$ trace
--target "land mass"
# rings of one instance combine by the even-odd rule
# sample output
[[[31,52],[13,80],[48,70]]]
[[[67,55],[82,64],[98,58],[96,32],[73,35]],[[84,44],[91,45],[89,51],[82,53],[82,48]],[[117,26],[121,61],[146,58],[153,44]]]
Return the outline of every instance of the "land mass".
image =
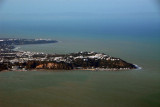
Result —
[[[4,70],[17,71],[17,70],[24,71],[36,69],[59,70],[120,70],[137,69],[137,66],[133,64],[127,62],[119,58],[112,57],[103,53],[89,52],[82,52],[66,54],[48,54],[36,52],[22,51],[14,51],[15,45],[35,44],[54,43],[59,42],[55,40],[45,39],[25,39],[5,38],[0,38],[0,71]]]

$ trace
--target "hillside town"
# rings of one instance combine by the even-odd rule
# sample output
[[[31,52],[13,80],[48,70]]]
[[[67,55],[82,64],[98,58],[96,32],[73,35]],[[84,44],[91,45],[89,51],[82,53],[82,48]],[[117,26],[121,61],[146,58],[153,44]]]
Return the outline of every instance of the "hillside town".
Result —
[[[51,43],[55,43],[58,42],[54,40],[36,39],[15,39],[7,38],[9,39],[3,38],[1,38],[0,41],[0,71],[4,70],[13,71],[23,71],[41,69],[60,70],[107,70],[123,70],[134,69],[138,68],[134,65],[122,60],[122,59],[109,56],[103,53],[89,52],[82,52],[66,54],[46,54],[42,52],[38,52],[20,51],[14,51],[15,45],[35,44]]]

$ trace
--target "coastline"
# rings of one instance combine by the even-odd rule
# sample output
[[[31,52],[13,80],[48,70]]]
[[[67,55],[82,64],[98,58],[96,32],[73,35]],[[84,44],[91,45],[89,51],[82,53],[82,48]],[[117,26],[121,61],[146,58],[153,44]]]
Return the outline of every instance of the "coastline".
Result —
[[[128,69],[130,68],[126,69],[128,68],[121,69],[117,69],[113,68],[114,69],[110,68],[107,69],[99,68],[85,69],[73,69],[69,70],[61,69],[37,69],[23,70],[4,70],[0,72],[26,72],[30,71],[28,72],[37,71],[42,71],[46,72],[47,71],[51,72],[62,71],[122,71],[135,70],[141,70],[142,68],[138,66],[137,67],[136,69]]]
[[[139,70],[143,69],[143,68],[135,64],[133,64],[137,69],[135,70]]]
[[[53,70],[81,70],[100,71],[118,71],[123,70],[140,69],[140,67],[134,64],[129,63],[119,58],[113,57],[103,53],[91,52],[82,52],[84,51],[74,53],[64,54],[46,54],[42,52],[35,52],[19,50],[21,45],[40,44],[56,43],[59,42],[55,40],[37,39],[11,39],[7,38],[9,39],[2,39],[1,45],[5,44],[7,45],[2,48],[1,61],[1,66],[5,65],[5,69],[3,70],[7,69],[13,71],[26,71],[31,69],[34,70],[38,69]],[[6,48],[9,47],[9,49]]]

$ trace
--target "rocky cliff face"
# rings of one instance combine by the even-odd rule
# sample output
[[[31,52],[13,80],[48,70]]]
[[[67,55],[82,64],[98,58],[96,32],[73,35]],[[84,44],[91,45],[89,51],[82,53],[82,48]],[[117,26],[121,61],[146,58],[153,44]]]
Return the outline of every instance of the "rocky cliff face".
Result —
[[[50,63],[41,64],[36,66],[36,69],[71,69],[71,67],[65,64],[59,63],[54,63],[48,62]]]
[[[70,65],[72,64],[69,64],[62,62],[57,63],[59,62],[39,62],[31,61],[27,63],[27,69],[55,69],[56,70],[60,69],[69,70],[74,68]]]
[[[70,70],[74,68],[76,69],[77,68],[85,68],[83,69],[90,68],[106,68],[113,69],[111,68],[119,69],[124,68],[133,69],[137,68],[132,64],[128,63],[122,60],[115,61],[105,60],[99,60],[91,59],[87,61],[85,61],[82,59],[76,59],[75,61],[71,63],[59,62],[46,62],[38,61],[40,62],[36,61],[30,61],[25,65],[27,65],[26,68],[29,69],[50,69],[59,70],[57,69],[62,70],[62,69],[65,70]]]

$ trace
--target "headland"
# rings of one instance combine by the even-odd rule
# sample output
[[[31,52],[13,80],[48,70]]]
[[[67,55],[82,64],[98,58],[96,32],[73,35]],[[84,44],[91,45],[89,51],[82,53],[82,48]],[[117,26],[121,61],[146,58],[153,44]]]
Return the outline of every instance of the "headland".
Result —
[[[117,70],[115,71],[122,70],[136,69],[139,67],[135,65],[127,62],[119,58],[117,58],[107,55],[103,53],[91,52],[81,52],[66,54],[48,54],[41,52],[17,51],[13,49],[15,49],[15,45],[20,45],[37,44],[56,43],[59,41],[48,39],[26,39],[6,38],[0,38],[0,71],[6,70],[11,71],[18,71],[37,70],[43,69],[48,70],[99,70]]]

